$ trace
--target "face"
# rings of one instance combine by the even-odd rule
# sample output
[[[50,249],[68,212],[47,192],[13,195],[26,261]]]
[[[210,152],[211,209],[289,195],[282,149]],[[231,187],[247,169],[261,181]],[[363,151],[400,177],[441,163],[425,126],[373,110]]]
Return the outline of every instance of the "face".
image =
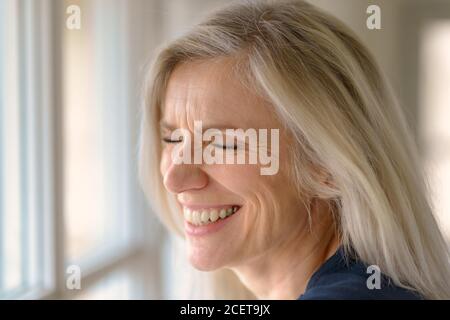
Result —
[[[213,270],[224,267],[235,267],[280,250],[306,227],[307,215],[297,193],[290,182],[289,169],[288,148],[292,143],[291,137],[282,127],[272,107],[268,103],[241,84],[235,75],[230,72],[232,61],[224,58],[220,60],[195,62],[179,65],[170,76],[161,115],[161,135],[163,146],[160,168],[166,190],[176,195],[179,207],[179,219],[183,219],[187,241],[188,256],[193,266],[201,270]],[[251,129],[279,129],[279,171],[273,175],[261,175],[262,164],[177,164],[173,161],[172,150],[181,144],[188,140],[171,140],[172,131],[181,128],[194,135],[194,121],[201,120],[203,128],[240,128],[244,130]],[[229,148],[234,146],[226,145],[217,148]]]

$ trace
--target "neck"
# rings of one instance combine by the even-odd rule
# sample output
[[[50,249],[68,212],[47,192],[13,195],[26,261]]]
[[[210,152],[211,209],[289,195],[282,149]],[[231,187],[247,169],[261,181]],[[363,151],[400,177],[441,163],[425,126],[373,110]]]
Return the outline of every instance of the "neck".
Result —
[[[281,246],[273,249],[261,256],[253,259],[243,265],[232,268],[247,288],[255,294],[258,299],[297,299],[306,289],[309,279],[318,268],[330,257],[335,253],[338,248],[340,243],[335,231],[332,223],[323,224],[323,221],[316,226],[314,230],[310,230],[299,232],[294,239],[290,239]]]

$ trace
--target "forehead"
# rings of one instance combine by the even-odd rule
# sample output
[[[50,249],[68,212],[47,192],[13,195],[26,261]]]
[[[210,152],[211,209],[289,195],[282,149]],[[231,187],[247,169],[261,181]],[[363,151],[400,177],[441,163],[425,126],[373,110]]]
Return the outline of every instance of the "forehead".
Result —
[[[243,84],[239,77],[233,70],[233,61],[224,57],[220,59],[184,63],[176,67],[169,79],[162,110],[162,117],[164,121],[177,127],[188,126],[196,120],[220,124],[229,123],[238,124],[242,127],[268,128],[274,126],[275,122],[274,112],[269,103],[260,97],[252,90]]]

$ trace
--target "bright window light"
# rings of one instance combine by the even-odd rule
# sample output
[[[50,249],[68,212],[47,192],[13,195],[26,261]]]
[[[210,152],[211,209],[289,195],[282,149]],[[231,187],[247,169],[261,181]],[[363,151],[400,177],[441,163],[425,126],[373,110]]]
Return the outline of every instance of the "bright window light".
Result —
[[[437,216],[441,222],[444,230],[450,239],[450,113],[450,20],[438,20],[427,24],[423,31],[421,41],[420,88],[420,134],[423,142],[425,158],[425,166],[430,178],[434,208]]]

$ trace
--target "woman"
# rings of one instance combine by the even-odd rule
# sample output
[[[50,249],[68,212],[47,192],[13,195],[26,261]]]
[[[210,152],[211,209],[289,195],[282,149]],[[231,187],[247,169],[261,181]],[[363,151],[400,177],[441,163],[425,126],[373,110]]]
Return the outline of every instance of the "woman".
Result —
[[[280,299],[450,299],[449,250],[429,206],[412,136],[400,109],[391,97],[388,87],[369,53],[342,23],[303,1],[252,1],[233,4],[216,12],[185,35],[162,48],[153,65],[145,88],[146,98],[141,131],[140,172],[143,186],[151,202],[165,224],[185,237],[189,259],[192,265],[214,279],[216,297]],[[175,161],[176,154],[192,159],[196,150],[205,146],[212,152],[200,153],[203,157],[224,151],[241,152],[248,156],[265,148],[278,162],[276,173],[266,175],[260,170],[268,163],[237,163],[206,161]],[[258,149],[247,142],[240,144],[234,140],[218,143],[220,134],[231,128],[266,130],[280,134],[271,136],[271,142],[258,140]],[[205,128],[216,128],[216,140],[204,138],[191,144],[198,121]]]

